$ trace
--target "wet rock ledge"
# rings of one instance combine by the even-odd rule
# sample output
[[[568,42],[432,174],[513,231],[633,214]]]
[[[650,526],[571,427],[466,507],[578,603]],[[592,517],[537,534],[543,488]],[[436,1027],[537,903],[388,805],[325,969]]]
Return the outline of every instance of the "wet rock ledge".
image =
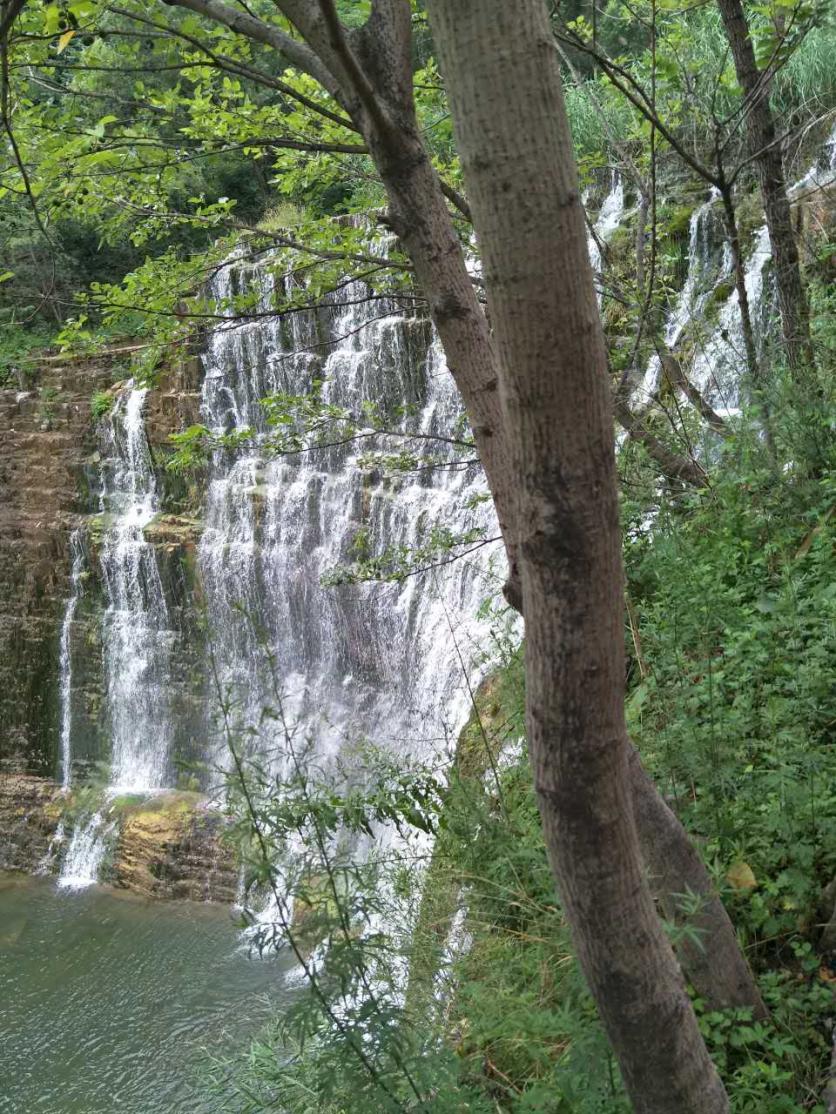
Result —
[[[199,794],[175,792],[143,800],[136,798],[120,798],[111,803],[105,817],[116,823],[112,851],[102,870],[102,883],[134,891],[150,898],[177,899],[231,903],[236,899],[237,874],[232,847],[224,837],[225,823],[223,815],[208,809]],[[71,833],[74,813],[80,802],[63,796],[57,784],[49,779],[23,774],[0,774],[0,870],[30,873],[55,873],[59,869],[62,849],[58,836],[60,823]]]

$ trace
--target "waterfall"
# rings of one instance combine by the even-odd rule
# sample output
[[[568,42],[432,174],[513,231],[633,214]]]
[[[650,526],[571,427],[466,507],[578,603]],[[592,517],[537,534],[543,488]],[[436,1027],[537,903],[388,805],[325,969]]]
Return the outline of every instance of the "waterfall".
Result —
[[[606,244],[619,225],[624,215],[625,206],[623,181],[618,171],[613,171],[610,190],[603,202],[593,226],[594,234],[590,233],[587,238],[588,253],[593,272],[597,279],[601,274],[604,262],[600,244]],[[603,297],[600,288],[597,295],[600,307]]]
[[[735,412],[739,406],[741,375],[746,366],[745,348],[740,316],[738,291],[734,288],[722,307],[714,330],[704,343],[696,347],[691,370],[691,379],[711,405],[720,412]],[[768,229],[765,223],[756,232],[745,266],[745,285],[756,343],[761,346],[766,329],[764,291],[767,265],[771,259],[771,247]],[[836,177],[836,127],[825,142],[823,155],[818,156],[806,172],[788,190],[789,199],[794,200],[833,182]],[[730,261],[727,275],[731,275]]]
[[[145,792],[166,785],[172,725],[167,698],[174,638],[154,547],[146,540],[144,531],[159,510],[154,469],[143,420],[147,390],[130,382],[124,387],[102,432],[102,486],[100,504],[105,529],[100,558],[107,600],[103,623],[103,653],[108,717],[112,747],[111,791],[116,792]]]
[[[623,181],[618,171],[613,171],[611,188],[602,205],[595,223],[595,229],[602,241],[606,242],[618,227],[624,214],[624,190]]]
[[[806,172],[789,190],[790,200],[795,200],[818,189],[831,185],[836,179],[836,125],[835,123],[823,145],[823,151]]]
[[[101,430],[101,475],[100,516],[103,529],[100,560],[107,603],[102,628],[104,682],[111,743],[111,770],[108,794],[148,792],[166,785],[172,724],[168,704],[170,662],[174,639],[155,551],[143,533],[158,511],[155,473],[142,415],[148,390],[127,382]],[[95,883],[111,829],[96,811],[85,821],[77,820],[61,866],[59,886],[76,890]],[[70,628],[77,603],[83,559],[79,540],[76,536],[72,575],[73,595],[65,610],[61,648],[61,730],[64,788],[69,788],[71,747],[71,685]]]
[[[107,848],[107,840],[112,831],[112,826],[105,824],[101,813],[96,812],[84,823],[77,822],[73,836],[62,864],[58,882],[59,887],[73,890],[85,888],[96,883]]]
[[[407,314],[395,301],[369,301],[370,290],[355,281],[330,298],[327,308],[215,329],[206,352],[202,406],[204,421],[215,433],[257,431],[245,448],[216,450],[212,461],[199,558],[215,664],[223,692],[236,698],[236,722],[259,729],[258,746],[266,757],[283,744],[283,727],[262,717],[264,707],[275,707],[271,670],[280,685],[283,712],[300,745],[311,745],[320,759],[333,758],[365,739],[399,753],[425,755],[450,746],[469,713],[468,685],[479,679],[487,625],[476,616],[481,602],[501,585],[498,546],[490,545],[450,565],[394,584],[347,584],[325,587],[321,578],[350,561],[357,548],[415,547],[435,523],[461,531],[481,528],[489,538],[498,533],[479,465],[444,457],[439,468],[392,476],[363,473],[358,466],[366,441],[271,458],[260,398],[269,393],[307,394],[315,378],[324,381],[324,401],[359,412],[373,401],[391,414],[405,402],[416,414],[410,429],[426,437],[451,433],[461,414],[457,393],[427,321]],[[261,292],[261,312],[270,312],[278,288],[266,268],[239,262],[221,270],[211,291],[221,303],[249,281]]]
[[[497,595],[505,574],[500,543],[478,544],[499,534],[480,467],[473,459],[458,459],[438,437],[460,436],[462,413],[457,393],[428,321],[405,311],[396,299],[374,300],[368,287],[355,281],[327,298],[325,308],[273,317],[272,309],[294,293],[289,281],[273,278],[268,267],[238,259],[221,268],[210,292],[220,303],[252,283],[267,317],[220,326],[208,337],[201,405],[204,422],[216,433],[242,435],[239,446],[217,448],[211,459],[197,560],[211,656],[205,665],[206,742],[202,757],[222,767],[230,760],[217,720],[218,693],[231,700],[230,723],[252,752],[281,774],[287,760],[286,725],[299,745],[325,764],[367,741],[405,757],[449,753],[470,711],[470,692],[485,670],[489,623],[477,614],[484,599]],[[147,390],[129,381],[101,429],[100,559],[106,603],[102,626],[104,686],[112,749],[109,794],[155,791],[170,782],[176,725],[170,696],[177,637],[154,546],[145,531],[160,510],[154,464],[143,424]],[[357,412],[375,402],[422,452],[419,467],[395,475],[359,467],[368,439],[284,456],[273,455],[261,398],[279,392],[302,397],[317,380],[325,402]],[[360,549],[409,551],[425,543],[433,526],[471,535],[475,552],[397,583],[323,585],[329,573],[351,562]],[[78,888],[95,880],[108,832],[98,813],[76,825],[62,866],[61,885]],[[279,703],[283,721],[263,715]]]
[[[732,289],[720,308],[715,324],[706,335],[702,328],[703,316],[710,300],[721,284],[732,283],[733,267],[730,248],[726,242],[719,258],[715,247],[718,237],[712,233],[713,208],[720,194],[713,188],[710,197],[691,214],[686,280],[665,322],[664,343],[672,350],[687,331],[695,343],[689,377],[713,408],[721,413],[735,413],[739,407],[741,377],[747,365],[737,289]],[[756,343],[761,344],[766,328],[764,317],[764,288],[767,264],[772,256],[767,226],[763,225],[756,232],[745,265],[745,283]],[[836,130],[835,126],[823,146],[823,153],[788,191],[790,198],[794,200],[832,183],[836,177]],[[659,385],[661,364],[657,354],[650,358],[643,378],[633,391],[632,402],[638,411],[649,405]]]
[[[72,650],[71,643],[72,627],[81,590],[81,583],[84,564],[84,554],[80,538],[80,532],[77,528],[70,534],[71,576],[71,592],[67,601],[61,626],[59,659],[60,681],[59,693],[60,701],[60,743],[62,788],[65,792],[69,789],[72,773],[71,765],[72,759]]]
[[[715,328],[705,342],[697,345],[692,362],[690,379],[714,408],[722,413],[736,410],[739,405],[741,377],[747,367],[738,291],[734,289],[721,308]],[[759,317],[761,309],[766,265],[771,257],[768,229],[765,225],[758,230],[745,267],[745,286],[756,342],[760,339]]]
[[[692,326],[698,321],[717,284],[728,280],[732,269],[731,251],[728,247],[724,249],[719,269],[713,245],[712,226],[715,218],[714,207],[720,192],[713,188],[709,197],[690,216],[687,267],[685,281],[666,319],[664,333],[664,344],[669,349],[673,349],[688,326]],[[639,411],[650,404],[659,385],[661,366],[660,358],[655,352],[650,358],[643,378],[633,392],[633,403]]]

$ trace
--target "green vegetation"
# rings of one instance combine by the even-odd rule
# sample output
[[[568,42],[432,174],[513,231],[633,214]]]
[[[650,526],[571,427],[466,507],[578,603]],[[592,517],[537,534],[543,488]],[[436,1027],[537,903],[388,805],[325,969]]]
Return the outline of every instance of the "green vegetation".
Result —
[[[109,414],[113,406],[116,397],[111,393],[107,391],[96,391],[91,398],[91,411],[93,418],[97,421]]]
[[[290,907],[304,895],[307,930],[336,949],[324,952],[321,990],[327,995],[359,994],[367,1012],[350,1012],[350,1032],[386,1064],[384,1079],[371,1083],[349,1035],[338,1036],[316,997],[299,1004],[255,1048],[240,1083],[254,1110],[269,1108],[269,1096],[280,1093],[289,1111],[388,1111],[387,1087],[406,1101],[408,1075],[438,1111],[543,1111],[615,1114],[629,1109],[590,998],[578,971],[546,857],[524,744],[522,656],[517,650],[480,690],[449,774],[418,768],[396,773],[373,754],[353,769],[366,790],[343,799],[300,772],[279,791],[250,779],[256,813],[241,827],[250,847],[254,828],[277,833],[277,815],[288,817],[310,851],[290,888]],[[836,592],[833,585],[836,477],[833,468],[777,482],[756,445],[737,459],[730,453],[703,494],[662,502],[648,528],[646,503],[624,500],[630,609],[638,627],[626,630],[631,663],[628,704],[632,736],[712,866],[772,1016],[756,1023],[746,1011],[700,1009],[700,1026],[729,1086],[735,1114],[817,1111],[829,1064],[833,993],[828,964],[818,953],[822,890],[836,873],[836,772],[832,750],[836,661]],[[328,835],[345,821],[349,832],[382,815],[437,832],[431,861],[408,843],[357,866],[348,852],[321,855],[310,829]],[[308,878],[327,878],[330,869],[338,889],[311,893]],[[399,960],[409,971],[406,1000],[399,998]],[[374,984],[375,1010],[363,988],[364,978]],[[265,878],[266,864],[255,864],[250,879]],[[345,921],[356,927],[349,939],[339,940]],[[298,930],[289,911],[286,933]],[[288,1059],[279,1049],[299,1049]]]
[[[36,369],[36,363],[34,356],[37,350],[48,345],[51,337],[51,331],[41,323],[34,326],[13,325],[0,321],[0,388],[18,387],[22,389],[29,389]]]

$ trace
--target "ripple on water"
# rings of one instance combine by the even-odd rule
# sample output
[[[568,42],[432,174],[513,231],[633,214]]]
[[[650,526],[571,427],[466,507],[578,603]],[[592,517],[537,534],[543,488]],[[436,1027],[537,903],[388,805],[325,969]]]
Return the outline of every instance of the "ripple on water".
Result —
[[[45,879],[0,878],[0,1114],[169,1114],[213,1114],[221,1109],[220,1100],[209,1096],[204,1081],[209,1055],[224,1055],[243,1048],[273,1008],[279,1008],[289,992],[284,985],[290,959],[264,961],[252,959],[238,948],[238,936],[227,909],[190,903],[156,903],[95,888],[78,892],[58,891]]]

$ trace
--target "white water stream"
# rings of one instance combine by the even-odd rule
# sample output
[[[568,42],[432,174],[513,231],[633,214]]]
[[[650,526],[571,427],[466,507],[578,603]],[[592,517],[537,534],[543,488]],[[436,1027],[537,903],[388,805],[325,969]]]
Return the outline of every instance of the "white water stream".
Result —
[[[60,731],[61,781],[62,789],[66,792],[70,786],[72,775],[72,629],[81,591],[82,574],[84,567],[84,556],[79,529],[74,529],[70,536],[71,576],[71,593],[66,604],[61,628],[59,650],[60,688]]]
[[[107,717],[111,743],[111,771],[108,795],[150,792],[165,785],[169,774],[169,745],[172,729],[168,698],[171,657],[174,638],[154,547],[146,540],[144,531],[159,510],[155,474],[142,415],[148,390],[128,381],[101,429],[101,479],[100,510],[102,534],[100,561],[107,602],[102,628],[103,664]],[[86,820],[77,818],[61,868],[58,885],[79,889],[94,882],[105,853],[109,828],[98,811]],[[62,631],[62,697],[62,751],[67,788],[71,761],[71,681],[70,628],[78,596],[75,592],[65,612],[66,656]]]
[[[623,181],[618,171],[613,171],[610,190],[604,199],[599,212],[593,224],[593,233],[588,234],[587,243],[589,258],[598,288],[597,297],[600,307],[603,301],[602,276],[604,260],[600,244],[605,245],[619,226],[625,214],[625,197]]]
[[[693,213],[690,222],[688,258],[686,280],[668,316],[665,327],[665,344],[672,350],[687,331],[695,345],[688,377],[713,407],[721,413],[735,412],[739,409],[741,377],[747,364],[737,289],[731,290],[720,309],[715,323],[706,335],[703,315],[718,285],[734,282],[730,248],[721,232],[712,229],[713,214],[718,195],[714,190],[708,200]],[[772,255],[768,231],[764,223],[756,232],[746,258],[744,279],[756,343],[760,348],[767,330],[766,269]],[[836,129],[834,125],[818,157],[803,175],[787,190],[791,200],[812,196],[820,189],[830,185],[836,180]],[[635,390],[633,402],[638,407],[647,406],[658,386],[660,369],[659,358],[654,355],[649,362],[644,378]]]
[[[101,812],[96,812],[84,822],[77,822],[73,835],[62,863],[58,883],[59,888],[74,890],[82,889],[96,883],[107,848],[107,839],[112,831],[112,826],[105,823]]]
[[[725,244],[718,262],[715,245],[717,238],[713,230],[717,217],[715,205],[719,197],[719,192],[713,189],[708,199],[695,210],[690,217],[687,268],[685,281],[666,320],[664,331],[664,343],[667,348],[674,349],[687,327],[697,325],[700,317],[717,284],[728,280],[732,269],[731,251]],[[633,393],[633,404],[640,412],[650,404],[659,385],[661,363],[658,355],[654,353],[650,358],[644,377]]]
[[[148,391],[129,382],[120,395],[104,428],[101,506],[105,527],[100,558],[108,605],[104,616],[103,643],[107,705],[112,749],[111,790],[115,793],[139,793],[159,788],[167,783],[169,750],[172,727],[168,704],[168,684],[174,638],[155,550],[143,533],[159,511],[153,463],[142,416]]]

